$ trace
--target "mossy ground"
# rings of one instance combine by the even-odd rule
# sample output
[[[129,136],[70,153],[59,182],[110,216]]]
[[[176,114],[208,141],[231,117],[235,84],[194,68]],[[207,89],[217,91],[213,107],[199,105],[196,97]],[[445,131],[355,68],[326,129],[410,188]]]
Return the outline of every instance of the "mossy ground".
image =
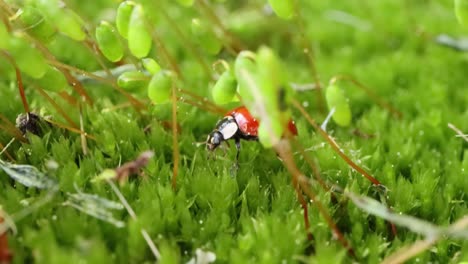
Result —
[[[194,254],[195,249],[200,248],[214,252],[219,262],[242,263],[314,262],[323,263],[353,262],[345,250],[334,238],[314,204],[310,204],[311,230],[315,238],[315,254],[308,255],[302,212],[291,183],[291,177],[273,152],[254,142],[243,142],[239,170],[233,178],[231,167],[235,155],[233,147],[225,157],[220,150],[216,159],[207,159],[206,149],[197,147],[192,143],[204,140],[220,116],[181,102],[178,106],[179,143],[181,158],[176,192],[171,187],[172,165],[172,134],[160,121],[170,120],[170,105],[152,106],[142,115],[131,108],[110,109],[127,99],[107,86],[96,84],[85,84],[86,89],[95,101],[94,106],[84,106],[84,129],[97,140],[88,140],[89,155],[83,155],[79,135],[60,129],[53,129],[41,137],[30,135],[30,144],[13,143],[8,150],[20,164],[30,164],[48,173],[59,181],[60,191],[53,200],[17,223],[18,234],[8,236],[15,263],[34,261],[38,263],[133,263],[150,262],[154,259],[140,232],[141,226],[146,229],[161,251],[164,262],[187,262]],[[458,36],[468,33],[456,22],[451,1],[381,1],[300,1],[308,38],[312,41],[317,69],[323,84],[335,74],[349,74],[372,89],[404,113],[401,119],[395,118],[351,85],[346,87],[353,113],[353,122],[350,128],[340,128],[331,123],[327,131],[341,143],[345,152],[389,189],[387,202],[395,211],[414,216],[444,226],[467,214],[468,166],[467,144],[446,126],[451,123],[468,132],[468,56],[440,46],[432,41],[433,36],[442,33]],[[386,221],[365,213],[343,197],[338,196],[340,203],[330,203],[330,193],[321,190],[319,196],[355,250],[359,262],[376,263],[396,250],[422,237],[398,227],[398,236],[393,240]],[[144,170],[144,175],[119,187],[138,215],[138,221],[134,221],[123,211],[116,215],[128,224],[121,229],[62,205],[67,192],[75,192],[74,185],[86,192],[117,200],[107,184],[89,182],[101,171],[131,160],[147,149],[154,150],[155,156]],[[283,59],[291,81],[300,83],[312,82],[308,63],[302,52],[298,28],[292,23],[271,17],[268,22],[230,27],[253,51],[260,44],[270,45]],[[322,175],[326,180],[360,194],[377,197],[370,183],[340,159],[299,113],[294,112],[302,147],[316,147],[311,154],[319,164]],[[185,76],[184,88],[208,97],[210,83],[197,63],[164,20],[158,28]],[[0,204],[10,215],[42,198],[46,193],[14,184],[4,172],[0,172]],[[90,71],[101,70],[99,64],[83,46],[61,36],[50,48],[62,62]],[[468,261],[468,241],[443,240],[411,261],[441,263]],[[23,110],[11,67],[1,61],[0,113],[13,121]],[[69,5],[92,27],[118,5],[112,1],[70,1]],[[31,87],[25,86],[32,109],[62,121],[56,110]],[[178,19],[179,26],[188,33],[188,22],[198,12],[166,3],[167,10]],[[324,120],[325,114],[318,111],[313,91],[295,96],[317,120]],[[244,11],[235,9],[242,4],[233,2],[226,6],[225,24],[230,25],[234,16],[242,16]],[[336,21],[337,10],[359,18],[358,27]],[[78,123],[78,108],[51,94]],[[298,154],[297,161],[305,175],[313,173]],[[57,170],[47,170],[46,163],[51,160],[58,162]],[[0,142],[6,144],[12,137],[6,133],[0,133]],[[264,1],[254,1],[246,7],[260,9]],[[354,129],[374,136],[370,138],[355,136]],[[134,96],[145,98],[145,91],[133,91]],[[212,63],[218,58],[206,55],[206,60]],[[151,129],[146,134],[144,128],[149,125]]]

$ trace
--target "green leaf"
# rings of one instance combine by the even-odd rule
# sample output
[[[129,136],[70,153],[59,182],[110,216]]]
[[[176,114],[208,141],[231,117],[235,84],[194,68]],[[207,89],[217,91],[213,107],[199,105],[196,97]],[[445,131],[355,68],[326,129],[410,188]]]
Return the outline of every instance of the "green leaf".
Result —
[[[258,116],[254,108],[254,104],[255,102],[253,94],[252,95],[251,85],[257,83],[257,65],[255,61],[255,54],[250,51],[241,51],[238,55],[235,61],[234,66],[234,71],[236,79],[238,83],[238,91],[243,100],[243,101],[246,106],[254,116]]]
[[[170,99],[172,88],[172,74],[167,71],[161,71],[153,76],[148,86],[148,96],[154,104],[158,104],[166,102]]]
[[[143,73],[139,71],[127,71],[129,72],[125,72],[119,76],[117,82],[120,87],[129,90],[135,90],[144,87],[148,84],[148,77]]]
[[[146,57],[151,49],[152,41],[151,35],[146,25],[146,20],[143,8],[141,5],[136,5],[132,12],[130,19],[128,31],[128,43],[129,49],[134,56],[138,58]]]
[[[125,223],[115,218],[110,210],[121,210],[124,208],[122,204],[117,202],[112,201],[94,194],[83,193],[79,191],[76,193],[67,193],[69,199],[62,204],[65,206],[70,206],[78,210],[91,216],[109,223],[119,228],[125,227]]]
[[[183,6],[187,7],[191,7],[193,5],[194,1],[195,0],[177,0],[178,3]]]
[[[56,68],[48,65],[47,70],[45,74],[42,78],[38,80],[39,86],[45,90],[51,91],[58,92],[65,90],[68,86],[68,83],[62,72],[60,71]]]
[[[116,178],[117,174],[115,170],[113,169],[105,169],[97,176],[90,181],[95,182],[99,182],[109,180]]]
[[[293,0],[268,0],[269,3],[276,15],[284,19],[290,19],[293,17],[294,13],[294,5]]]
[[[222,44],[210,29],[208,24],[199,19],[192,19],[191,26],[192,34],[194,35],[197,42],[208,54],[215,55],[220,52],[223,45]]]
[[[326,99],[329,110],[336,109],[332,117],[335,122],[340,126],[349,126],[351,122],[351,111],[349,106],[348,101],[343,92],[341,88],[336,84],[330,84],[326,90]]]
[[[141,60],[143,61],[142,62],[143,66],[149,73],[154,74],[158,73],[161,69],[161,66],[153,59],[149,58],[145,58]]]
[[[468,27],[468,0],[456,0],[454,1],[455,13],[459,23],[464,26],[467,27]]]
[[[118,31],[123,38],[127,39],[128,37],[128,31],[131,15],[134,8],[136,4],[134,2],[130,1],[123,1],[119,6],[117,10],[116,21],[116,26]]]
[[[5,162],[0,159],[0,168],[6,173],[13,179],[18,182],[27,187],[34,187],[40,189],[48,189],[57,186],[56,181],[45,174],[39,171],[37,168],[30,165],[13,164]]]
[[[282,66],[281,61],[272,49],[263,45],[258,51],[256,57],[258,68],[258,85],[260,89],[263,106],[268,114],[260,117],[262,121],[259,128],[259,138],[261,143],[265,146],[269,146],[276,143],[278,139],[284,135],[291,117],[291,113],[289,109],[289,103],[291,92],[289,86],[286,86],[286,80],[285,71]],[[268,123],[264,122],[268,119]]]
[[[54,18],[54,22],[58,28],[61,33],[77,41],[82,41],[86,38],[86,34],[83,28],[84,26],[83,20],[73,11],[69,9],[64,9],[57,13],[57,14]]]
[[[98,46],[103,54],[109,61],[116,62],[122,59],[124,52],[124,48],[115,29],[113,25],[106,21],[101,21],[100,25],[96,29],[96,33],[95,33]]]
[[[9,50],[14,58],[20,70],[32,77],[37,79],[43,77],[47,70],[48,66],[41,52],[35,47],[31,45],[28,41],[24,39],[22,33],[16,33],[14,37],[10,39],[9,45]]]
[[[30,6],[25,6],[22,11],[20,18],[22,22],[27,27],[27,31],[31,33],[35,37],[45,42],[49,42],[55,34],[56,30],[55,28],[48,18],[44,16],[40,10],[34,7]]]
[[[218,104],[225,104],[231,102],[235,99],[237,87],[237,83],[231,71],[225,71],[220,77],[215,84],[212,90],[212,94],[214,102]]]

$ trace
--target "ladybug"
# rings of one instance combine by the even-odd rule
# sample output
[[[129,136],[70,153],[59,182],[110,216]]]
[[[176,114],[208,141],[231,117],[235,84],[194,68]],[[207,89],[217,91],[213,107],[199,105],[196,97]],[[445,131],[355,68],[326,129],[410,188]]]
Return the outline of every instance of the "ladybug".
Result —
[[[258,133],[259,121],[253,117],[245,106],[241,106],[230,111],[217,123],[215,128],[208,136],[206,142],[207,150],[213,151],[222,143],[230,139],[234,139],[237,148],[236,161],[238,161],[240,152],[240,140],[258,141]],[[290,120],[288,124],[288,129],[291,134],[297,136],[297,128],[293,120]]]

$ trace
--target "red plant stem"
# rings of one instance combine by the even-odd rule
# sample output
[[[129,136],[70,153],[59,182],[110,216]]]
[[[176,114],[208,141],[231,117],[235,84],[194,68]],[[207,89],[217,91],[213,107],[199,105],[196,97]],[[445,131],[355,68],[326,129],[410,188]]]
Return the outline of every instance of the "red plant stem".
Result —
[[[11,263],[12,255],[11,251],[9,250],[8,243],[8,239],[6,231],[4,233],[0,234],[0,264],[4,264]],[[0,223],[2,223],[5,221],[4,220],[0,215]]]
[[[304,177],[297,167],[292,157],[290,149],[289,142],[284,143],[286,144],[279,144],[275,146],[276,151],[280,156],[291,175],[295,188],[298,188],[296,192],[300,191],[302,190],[314,203],[317,207],[320,213],[327,223],[332,230],[334,234],[340,242],[348,251],[349,255],[355,256],[354,252],[352,248],[349,243],[341,232],[336,225],[321,202],[317,198],[316,194],[310,189],[309,183],[306,177]],[[309,233],[307,237],[310,237]],[[302,196],[302,193],[299,194]]]
[[[308,209],[308,205],[303,195],[299,184],[297,180],[297,177],[294,177],[291,173],[292,177],[292,180],[294,188],[296,192],[297,198],[299,201],[303,210],[304,224],[307,235],[308,240],[311,241],[313,240],[313,235],[311,231],[310,230],[310,226]]]
[[[78,129],[78,126],[71,118],[48,94],[40,87],[36,85],[33,85],[33,86],[39,93],[42,96],[52,105],[73,128]]]
[[[299,103],[295,100],[291,101],[295,107],[301,112],[306,119],[319,133],[330,145],[337,154],[349,165],[358,172],[365,177],[375,185],[379,186],[382,184],[377,179],[372,176],[363,169],[356,164],[343,152],[338,144],[316,123]]]
[[[25,93],[22,79],[21,72],[18,67],[14,59],[6,52],[2,50],[2,54],[10,63],[15,69],[16,76],[18,88],[20,93],[21,99],[24,107],[25,113],[29,113],[31,111],[30,110],[26,97]]]

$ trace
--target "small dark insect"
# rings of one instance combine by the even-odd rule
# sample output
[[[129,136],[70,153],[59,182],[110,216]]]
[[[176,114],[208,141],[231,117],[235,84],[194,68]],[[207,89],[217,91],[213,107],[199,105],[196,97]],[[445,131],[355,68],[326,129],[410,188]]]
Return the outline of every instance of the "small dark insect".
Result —
[[[236,161],[238,161],[241,147],[240,142],[241,139],[250,141],[254,140],[258,140],[258,133],[259,121],[253,117],[245,106],[241,106],[227,113],[224,118],[217,122],[215,129],[208,135],[206,142],[207,150],[213,151],[222,143],[230,139],[234,139],[237,148]],[[298,135],[294,121],[290,120],[288,124],[288,130],[293,135]]]
[[[34,113],[30,112],[29,113],[17,115],[19,116],[16,119],[16,126],[21,132],[24,136],[27,132],[29,132],[35,135],[41,135],[43,131],[44,126],[46,125],[50,125],[50,124],[38,115]]]

